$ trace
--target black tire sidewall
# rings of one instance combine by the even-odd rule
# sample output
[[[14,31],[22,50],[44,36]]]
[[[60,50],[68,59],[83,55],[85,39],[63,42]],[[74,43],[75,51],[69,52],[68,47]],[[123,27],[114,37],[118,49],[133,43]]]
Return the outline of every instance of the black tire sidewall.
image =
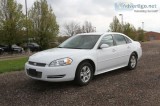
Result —
[[[93,69],[92,65],[88,62],[83,62],[79,64],[77,70],[76,69],[75,79],[76,83],[81,86],[86,85],[92,80],[93,76]],[[81,80],[80,76],[81,70],[84,66],[88,66],[90,68],[91,74],[89,81],[85,83]]]
[[[137,65],[137,57],[135,53],[132,53],[129,59],[128,68],[131,70],[135,69]],[[132,56],[134,56],[136,60],[136,64],[134,68],[131,66],[131,60]]]

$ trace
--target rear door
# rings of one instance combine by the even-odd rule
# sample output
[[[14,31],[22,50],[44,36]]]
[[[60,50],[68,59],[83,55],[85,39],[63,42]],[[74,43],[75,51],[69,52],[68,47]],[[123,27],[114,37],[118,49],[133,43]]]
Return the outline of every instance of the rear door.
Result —
[[[130,49],[131,49],[124,36],[119,34],[115,34],[114,33],[113,38],[116,44],[115,48],[118,56],[117,55],[116,62],[116,66],[119,67],[126,66],[128,63],[130,53]]]

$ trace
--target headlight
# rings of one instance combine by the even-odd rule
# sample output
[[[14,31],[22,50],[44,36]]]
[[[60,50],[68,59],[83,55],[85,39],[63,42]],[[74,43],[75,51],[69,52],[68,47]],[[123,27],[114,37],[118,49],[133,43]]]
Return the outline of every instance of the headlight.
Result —
[[[73,60],[70,58],[61,58],[63,59],[59,59],[52,61],[49,65],[49,67],[61,66],[70,65],[71,64]]]

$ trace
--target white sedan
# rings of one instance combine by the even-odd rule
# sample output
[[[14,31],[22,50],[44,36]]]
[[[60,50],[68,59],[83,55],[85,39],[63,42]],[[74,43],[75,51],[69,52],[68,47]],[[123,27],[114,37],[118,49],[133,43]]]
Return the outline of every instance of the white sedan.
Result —
[[[101,74],[110,71],[127,66],[129,70],[131,70],[135,69],[137,65],[137,61],[139,60],[142,55],[142,51],[140,42],[134,41],[132,39],[125,35],[120,33],[109,32],[107,33],[90,33],[80,34],[73,36],[65,41],[60,45],[56,48],[51,49],[40,52],[37,53],[31,56],[30,56],[28,61],[25,65],[25,71],[27,75],[28,76],[33,79],[39,80],[56,82],[63,81],[69,81],[74,80],[80,85],[85,85],[89,83],[95,74],[96,75]]]

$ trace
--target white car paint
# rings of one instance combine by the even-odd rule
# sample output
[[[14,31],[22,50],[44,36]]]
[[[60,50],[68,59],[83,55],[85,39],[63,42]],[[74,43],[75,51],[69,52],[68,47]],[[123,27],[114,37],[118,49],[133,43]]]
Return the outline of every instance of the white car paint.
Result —
[[[26,75],[34,79],[40,80],[57,82],[62,81],[69,81],[74,80],[75,76],[76,70],[79,64],[84,60],[89,59],[93,61],[95,65],[95,71],[94,75],[96,75],[113,70],[123,67],[127,66],[129,61],[130,55],[133,53],[131,52],[136,52],[138,56],[138,60],[142,55],[142,51],[140,43],[136,41],[134,41],[127,36],[123,34],[119,33],[110,32],[106,33],[90,33],[80,34],[76,36],[87,35],[101,35],[100,37],[93,48],[91,49],[77,49],[59,48],[55,48],[39,52],[29,57],[29,59],[27,63],[26,61],[25,68]],[[103,49],[98,49],[99,44],[102,38],[106,35],[113,35],[115,34],[119,34],[124,36],[131,40],[131,43],[126,44],[122,45],[117,45],[113,46]],[[73,60],[71,64],[70,65],[60,66],[50,67],[49,64],[53,61],[59,59],[65,58],[68,57],[72,59]],[[33,69],[37,71],[42,73],[42,76],[38,78],[39,77],[35,77],[28,74],[27,70],[30,70],[28,69]],[[31,64],[29,64],[29,61],[36,63],[44,63],[47,64],[43,67]],[[49,78],[49,76],[62,77],[60,78]]]

